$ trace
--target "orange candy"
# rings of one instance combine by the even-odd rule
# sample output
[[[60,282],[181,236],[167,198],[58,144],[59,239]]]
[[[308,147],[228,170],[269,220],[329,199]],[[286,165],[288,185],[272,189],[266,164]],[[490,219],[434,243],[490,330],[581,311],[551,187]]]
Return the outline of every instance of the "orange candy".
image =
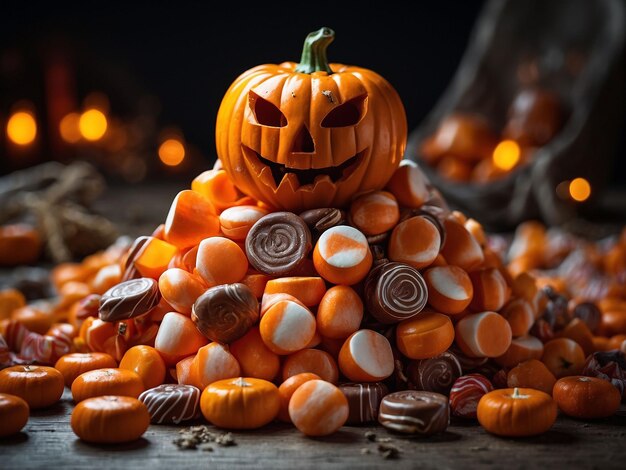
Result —
[[[455,339],[462,352],[471,357],[497,357],[503,355],[511,345],[512,337],[511,329],[508,322],[498,313],[489,311],[470,315],[463,318],[457,323],[455,328],[456,334]]]
[[[64,388],[64,380],[62,374],[57,370],[51,367],[31,365],[19,365],[6,368],[0,371],[0,393],[5,393],[17,396],[25,400],[31,409],[44,408],[52,405],[59,401],[62,395]]]
[[[139,375],[143,382],[145,389],[150,389],[155,387],[164,383],[166,371],[166,365],[162,358],[156,349],[150,346],[144,345],[137,345],[127,350],[119,364],[119,368],[133,371]]]
[[[396,344],[399,350],[406,356],[412,359],[424,359],[436,356],[444,352],[451,346],[454,339],[454,328],[450,319],[448,316],[434,312],[422,312],[415,317],[399,323],[396,330]]]
[[[488,310],[495,311],[499,311],[508,300],[510,296],[510,290],[506,281],[498,269],[494,268],[486,268],[470,273],[470,277],[473,287],[473,297],[469,307],[474,311],[483,311]]]
[[[322,298],[318,308],[316,317],[317,323],[317,329],[323,337],[334,339],[344,339],[358,330],[363,318],[364,310],[363,304],[358,294],[351,287],[339,285],[330,288]]]
[[[283,381],[295,375],[307,372],[315,374],[325,381],[336,384],[338,380],[338,370],[336,362],[330,354],[324,351],[316,349],[304,349],[288,356],[283,364],[282,373]]]
[[[516,337],[524,336],[529,332],[535,321],[535,316],[534,311],[530,303],[526,300],[522,298],[518,298],[511,301],[502,309],[501,314],[507,321],[509,323],[513,336]]]
[[[544,351],[541,360],[554,375],[557,379],[562,377],[581,374],[585,361],[585,356],[581,347],[574,341],[568,338],[558,338],[548,341],[544,346]]]
[[[13,311],[26,305],[26,300],[23,294],[17,289],[10,288],[8,289],[4,289],[0,291],[0,320],[5,319],[9,319]]]
[[[179,312],[187,315],[191,314],[192,307],[197,298],[203,294],[207,289],[207,287],[201,278],[182,269],[176,268],[172,268],[165,271],[160,277],[158,283],[160,292],[166,302]]]
[[[42,240],[39,232],[28,224],[16,224],[0,225],[0,266],[11,267],[26,264],[32,264],[36,262],[39,257],[42,246]]]
[[[290,354],[305,348],[313,340],[316,329],[316,320],[312,313],[304,306],[298,302],[287,299],[281,299],[274,303],[268,308],[264,312],[259,325],[260,333],[264,343],[270,350],[277,354],[282,355]]]
[[[375,382],[383,380],[390,376],[393,372],[394,368],[394,359],[392,350],[388,340],[382,335],[372,330],[364,329],[356,332],[349,337],[344,343],[340,351],[338,361],[341,372],[349,379],[356,382]]]
[[[78,376],[87,371],[104,368],[113,368],[117,367],[117,363],[113,357],[108,354],[99,352],[92,352],[88,353],[73,353],[62,356],[56,363],[54,367],[62,373],[66,386],[71,387],[72,383]]]
[[[164,225],[164,236],[165,240],[180,249],[188,248],[198,244],[203,239],[217,235],[219,233],[220,225],[215,209],[209,200],[193,190],[183,190],[177,194],[172,203]]]
[[[444,221],[444,226],[446,233],[446,239],[441,251],[444,257],[448,263],[459,267],[469,272],[481,265],[485,259],[481,248],[478,242],[464,226],[459,222],[449,218]]]
[[[626,334],[626,309],[622,310],[607,310],[602,313],[601,322],[599,329],[600,332],[606,336],[611,336],[619,334]]]
[[[54,316],[47,312],[41,311],[30,304],[13,311],[11,319],[22,324],[27,329],[30,331],[44,335],[54,322]]]
[[[455,315],[463,312],[473,299],[473,286],[469,276],[464,270],[456,266],[441,266],[429,268],[424,274],[424,278],[428,289],[428,301],[433,308],[440,312],[450,315]]]
[[[142,380],[138,374],[129,370],[114,368],[104,368],[89,371],[82,374],[73,381],[71,388],[73,398],[76,404],[88,398],[107,395],[126,396],[136,398],[145,390]]]
[[[239,205],[252,202],[250,198],[244,197],[236,188],[224,170],[218,169],[204,171],[194,179],[191,186],[192,190],[200,194],[209,199],[218,210],[222,210],[235,205]]]
[[[322,380],[310,380],[301,385],[293,394],[289,403],[289,416],[296,427],[307,436],[324,436],[334,433],[345,424],[349,413],[349,407],[347,399],[341,390],[332,384]]]
[[[267,282],[272,278],[266,274],[260,273],[248,273],[240,282],[249,287],[252,292],[257,299],[261,299],[263,296]]]
[[[185,357],[196,353],[198,349],[206,344],[208,340],[199,332],[191,319],[184,315],[174,312],[169,312],[164,317],[157,334],[155,341],[155,349],[161,354],[167,365],[172,365]]]
[[[358,229],[366,235],[376,235],[384,233],[393,228],[397,223],[400,216],[398,204],[393,194],[385,191],[375,191],[356,198],[352,203],[350,207],[350,216],[352,224]]]
[[[579,318],[573,318],[559,334],[560,337],[568,338],[573,340],[579,344],[583,350],[585,356],[587,356],[595,351],[593,335],[586,323]],[[619,349],[620,338],[615,342],[618,344],[611,344],[611,349]]]
[[[117,284],[121,282],[122,274],[121,268],[119,264],[110,264],[112,265],[105,266],[98,270],[95,276],[89,282],[90,293],[102,295],[108,290]]]
[[[330,228],[323,233],[316,244],[313,255],[313,260],[315,268],[321,277],[334,284],[354,285],[366,277],[371,267],[373,260],[366,237],[358,230],[349,226],[342,225]]]
[[[29,416],[29,406],[23,399],[15,395],[0,393],[0,439],[14,434],[20,431],[27,423]]]
[[[170,375],[180,384],[193,385],[192,376],[192,365],[195,358],[195,355],[184,358],[177,362],[174,370],[172,371],[170,368]]]
[[[244,240],[251,228],[259,219],[268,214],[268,211],[258,206],[242,205],[244,206],[237,206],[226,209],[221,213],[219,217],[222,233],[228,238],[235,240]]]
[[[417,269],[421,269],[432,264],[439,254],[441,246],[441,238],[440,233],[436,226],[424,216],[414,216],[400,223],[393,229],[388,246],[388,256],[390,260],[405,263]]]
[[[196,267],[200,275],[209,287],[224,284],[229,284],[239,282],[246,274],[248,267],[248,261],[244,252],[241,247],[231,240],[221,237],[212,237],[203,240],[199,245],[196,263]]]
[[[387,185],[387,189],[394,195],[400,205],[410,208],[419,208],[427,201],[430,195],[424,174],[416,163],[406,159],[401,161],[399,166],[394,173]]]
[[[191,379],[198,388],[203,389],[210,384],[216,381],[240,376],[240,366],[236,359],[230,352],[226,346],[216,342],[213,342],[200,348],[191,365]]]
[[[495,361],[499,364],[505,367],[512,367],[517,365],[522,362],[533,359],[540,359],[543,353],[543,343],[535,337],[530,335],[525,337],[514,338],[506,352],[501,356],[495,358]]]
[[[326,285],[323,279],[319,277],[282,277],[284,278],[273,279],[268,281],[265,288],[265,294],[277,294],[282,293],[291,295],[308,307],[313,307],[319,305],[326,292]]]
[[[230,344],[230,352],[237,360],[241,368],[241,374],[248,377],[258,378],[272,381],[276,376],[280,368],[280,363],[279,356],[271,351],[265,344],[262,339],[258,327],[252,327],[244,336]]]
[[[546,367],[544,363],[535,359],[531,359],[520,364],[510,370],[507,376],[507,386],[513,388],[517,387],[530,388],[542,391],[551,395],[556,379],[550,370]]]
[[[150,236],[141,249],[139,253],[133,262],[134,266],[141,276],[151,278],[158,280],[160,276],[168,267],[170,261],[177,252],[177,248],[171,244]]]
[[[278,419],[285,422],[291,422],[291,418],[289,416],[289,402],[294,392],[303,384],[311,380],[322,380],[316,374],[304,372],[290,377],[281,384],[278,389],[280,397],[280,410],[278,415]]]

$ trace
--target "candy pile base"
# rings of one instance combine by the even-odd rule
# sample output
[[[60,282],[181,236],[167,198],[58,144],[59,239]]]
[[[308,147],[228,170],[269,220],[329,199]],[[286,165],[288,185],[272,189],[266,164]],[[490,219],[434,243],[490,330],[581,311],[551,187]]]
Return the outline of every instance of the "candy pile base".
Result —
[[[381,424],[412,421],[410,426],[389,425],[395,432],[428,435],[445,430],[449,414],[471,417],[472,402],[475,417],[482,390],[520,387],[504,392],[505,399],[524,400],[535,397],[523,388],[551,390],[540,379],[586,373],[590,364],[619,388],[623,356],[592,355],[600,341],[585,343],[576,324],[589,322],[575,311],[580,299],[574,299],[561,323],[549,321],[564,294],[544,288],[525,272],[513,277],[476,222],[447,211],[441,200],[433,197],[415,166],[402,164],[386,191],[358,198],[349,210],[321,209],[297,215],[280,213],[237,194],[221,170],[209,172],[176,197],[166,223],[150,237],[139,238],[128,251],[117,246],[78,265],[60,265],[52,275],[61,296],[56,304],[25,305],[15,292],[6,295],[13,302],[3,326],[3,364],[14,366],[35,394],[41,384],[20,362],[56,365],[79,401],[105,396],[131,396],[132,406],[108,406],[106,413],[81,413],[78,419],[89,428],[111,417],[137,416],[145,406],[153,422],[184,424],[181,417],[207,421],[225,429],[248,429],[267,425],[277,418],[292,422],[305,434],[316,436],[336,432],[343,424],[376,423],[381,400],[385,411]],[[93,386],[82,374],[112,367],[101,362],[103,355],[125,373],[105,373],[105,391]],[[16,383],[15,372],[5,368],[0,379],[0,392]],[[165,402],[181,408],[174,417],[159,415]],[[527,406],[547,426],[545,406]],[[553,338],[540,335],[541,320],[551,326]],[[574,368],[564,371],[558,359],[566,354]],[[518,431],[526,436],[546,429],[538,426]],[[477,385],[467,380],[469,371],[478,376]],[[97,436],[95,442],[106,442],[106,436]]]

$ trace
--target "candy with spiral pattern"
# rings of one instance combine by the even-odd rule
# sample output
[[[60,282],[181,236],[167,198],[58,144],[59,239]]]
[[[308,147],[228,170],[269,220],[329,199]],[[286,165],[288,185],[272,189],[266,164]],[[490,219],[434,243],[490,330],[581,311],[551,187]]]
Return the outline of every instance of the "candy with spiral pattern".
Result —
[[[200,332],[211,340],[223,343],[229,343],[236,340],[245,335],[259,318],[259,306],[258,301],[249,287],[241,283],[219,285],[209,289],[197,299],[192,308],[191,318]]]
[[[390,262],[372,269],[365,282],[365,299],[368,312],[380,322],[386,324],[393,324],[413,317],[422,311],[428,301],[428,291],[424,279],[417,269],[402,263]]]
[[[298,216],[290,212],[275,212],[261,218],[251,228],[246,238],[246,254],[251,265],[260,272],[273,275],[284,275],[295,270],[307,256],[312,247],[311,233],[305,222]]]
[[[99,310],[99,316],[102,321],[112,322],[134,318],[146,313],[156,306],[160,302],[161,298],[157,282],[153,279],[149,278],[138,278],[119,283],[104,293],[100,299]]]
[[[407,375],[411,384],[418,390],[430,391],[448,395],[454,383],[462,374],[462,369],[457,357],[452,353],[447,351],[432,358],[411,361],[407,369]]]
[[[459,417],[475,419],[478,403],[482,396],[494,390],[494,388],[491,382],[484,376],[480,374],[473,373],[458,378],[454,383],[450,393],[450,406],[452,414]]]
[[[145,404],[148,409],[153,424],[178,424],[198,417],[200,413],[199,403],[200,397],[200,390],[194,386],[179,384],[164,384],[145,391],[139,395],[138,399]]]

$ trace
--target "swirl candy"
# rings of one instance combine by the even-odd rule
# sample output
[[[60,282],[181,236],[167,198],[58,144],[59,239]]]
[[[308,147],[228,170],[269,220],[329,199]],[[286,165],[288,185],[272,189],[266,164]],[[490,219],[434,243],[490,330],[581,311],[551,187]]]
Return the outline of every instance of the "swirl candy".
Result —
[[[476,418],[476,412],[478,404],[482,396],[494,390],[492,383],[483,375],[474,373],[458,378],[454,383],[450,393],[450,407],[453,415],[465,418]]]
[[[121,283],[113,287],[103,294],[100,300],[99,311],[99,316],[102,321],[113,322],[137,317],[146,313],[158,304],[161,298],[157,283],[154,279],[148,278],[141,278],[137,279],[132,279]]]
[[[411,361],[407,369],[407,373],[410,383],[415,386],[417,390],[429,391],[448,395],[454,383],[462,374],[461,364],[453,353],[447,351],[432,358]]]
[[[428,436],[445,431],[449,423],[449,412],[448,397],[437,393],[422,391],[407,390],[393,393],[385,396],[381,402],[378,420],[383,426],[394,431],[421,436]]]
[[[200,408],[199,410],[200,390],[192,385],[168,384],[163,384],[145,391],[139,395],[138,399],[145,404],[148,409],[153,424],[176,424],[193,419],[199,416]]]
[[[332,227],[345,224],[346,216],[342,210],[334,208],[319,208],[315,209],[311,209],[301,213],[300,216],[309,227],[313,231],[318,235],[322,234],[326,230]]]
[[[42,364],[53,364],[62,356],[70,352],[73,344],[72,340],[68,338],[64,339],[46,335],[41,335],[34,332],[27,332],[24,337],[20,351],[20,355],[23,359],[36,362]]]
[[[311,234],[305,222],[295,214],[288,212],[276,212],[263,217],[254,224],[247,235],[245,246],[249,262],[257,270],[267,274],[276,275],[283,275],[295,270],[306,257],[312,247]]]
[[[229,343],[242,337],[253,325],[259,317],[259,306],[258,301],[251,290],[244,283],[220,285],[209,289],[197,299],[193,306],[191,317],[199,331],[209,339],[223,343]]]
[[[371,271],[365,282],[365,295],[367,311],[380,322],[386,324],[393,324],[413,317],[422,311],[428,300],[428,291],[425,281],[417,269],[402,263],[391,262],[380,266]]]
[[[377,421],[380,404],[384,396],[388,394],[388,387],[383,383],[346,383],[338,386],[347,398],[349,407],[349,415],[346,424],[351,425],[357,425]]]

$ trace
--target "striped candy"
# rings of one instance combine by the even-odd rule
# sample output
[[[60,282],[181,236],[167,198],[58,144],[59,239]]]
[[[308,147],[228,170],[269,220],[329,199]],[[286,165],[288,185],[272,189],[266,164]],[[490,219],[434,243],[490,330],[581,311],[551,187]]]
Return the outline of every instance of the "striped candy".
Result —
[[[482,396],[494,389],[492,384],[487,378],[480,374],[468,374],[457,379],[454,384],[450,392],[450,407],[453,415],[465,418],[476,418],[476,412],[478,404]]]

